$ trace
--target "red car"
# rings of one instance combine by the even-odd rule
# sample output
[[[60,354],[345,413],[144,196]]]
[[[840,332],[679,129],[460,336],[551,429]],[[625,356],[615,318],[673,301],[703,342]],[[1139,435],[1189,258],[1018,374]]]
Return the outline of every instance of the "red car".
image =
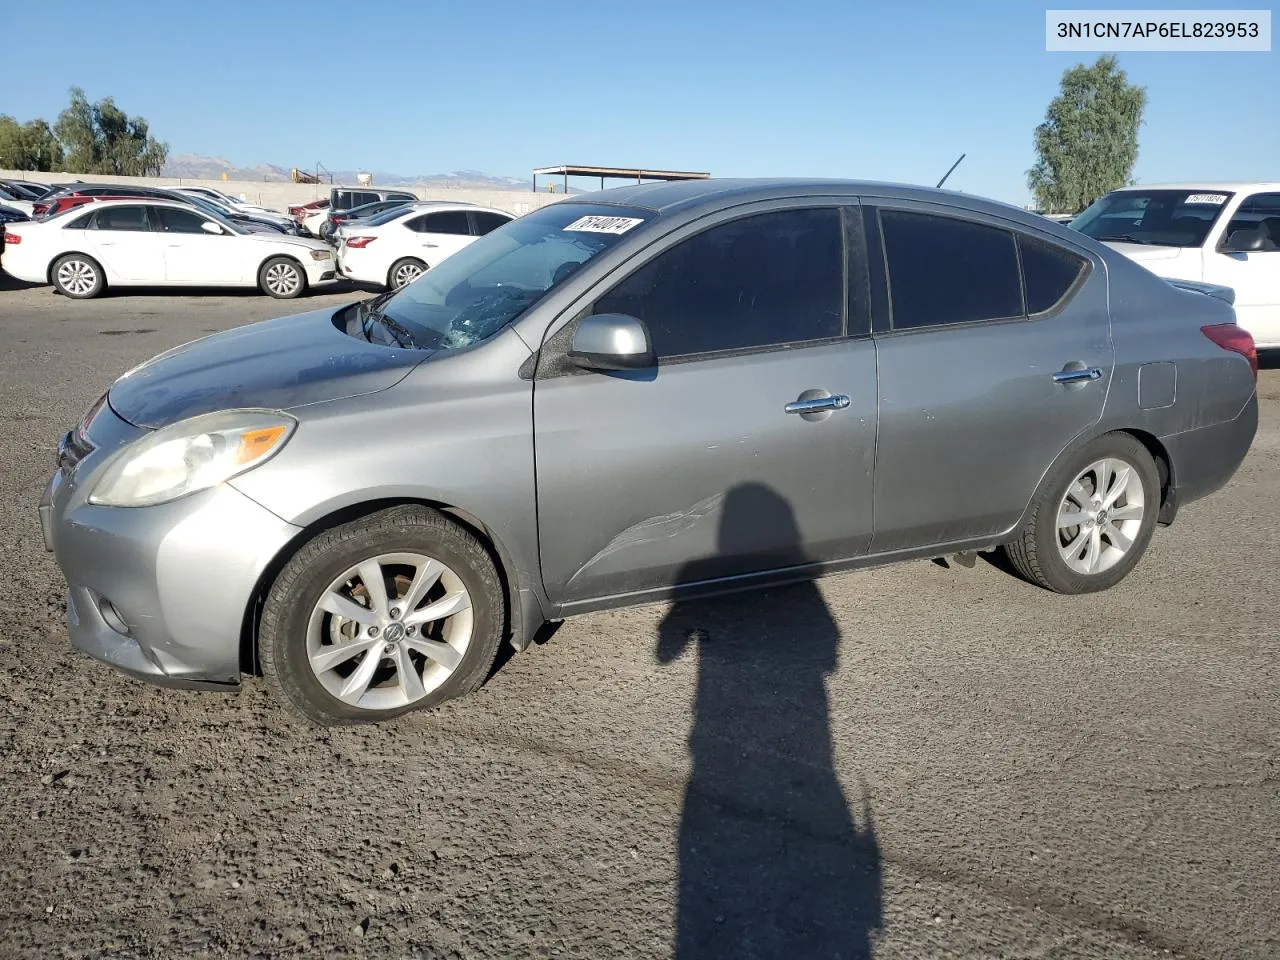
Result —
[[[293,205],[287,206],[287,213],[300,225],[307,216],[319,210],[327,209],[330,205],[330,201],[327,197],[305,204]]]

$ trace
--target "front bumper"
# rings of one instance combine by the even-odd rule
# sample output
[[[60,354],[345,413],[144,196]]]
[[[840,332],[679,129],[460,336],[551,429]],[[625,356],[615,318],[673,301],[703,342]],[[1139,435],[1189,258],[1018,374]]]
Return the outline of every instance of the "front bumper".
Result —
[[[309,286],[314,287],[334,283],[338,280],[336,260],[331,256],[321,261],[309,260],[304,267],[307,273]]]
[[[132,676],[164,687],[225,688],[239,683],[241,635],[247,611],[266,569],[299,531],[226,484],[159,506],[135,508],[102,507],[86,501],[91,479],[121,443],[94,449],[69,469],[64,462],[49,484],[38,508],[46,545],[53,553],[68,583],[67,622],[72,646]],[[88,433],[127,438],[143,434],[104,409],[96,421],[115,421]]]

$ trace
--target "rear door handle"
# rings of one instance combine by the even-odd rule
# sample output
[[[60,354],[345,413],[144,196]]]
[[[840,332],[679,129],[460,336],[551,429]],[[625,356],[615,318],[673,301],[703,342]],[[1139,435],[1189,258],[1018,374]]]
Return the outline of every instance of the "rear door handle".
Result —
[[[832,395],[813,399],[792,401],[786,404],[783,410],[788,414],[802,414],[833,410],[846,409],[850,404],[850,398],[846,395]]]
[[[434,248],[438,247],[438,244],[429,242],[425,242],[421,245],[428,248]]]
[[[1053,379],[1058,383],[1073,383],[1087,381],[1095,381],[1100,379],[1103,375],[1101,368],[1091,368],[1063,370],[1054,374]]]

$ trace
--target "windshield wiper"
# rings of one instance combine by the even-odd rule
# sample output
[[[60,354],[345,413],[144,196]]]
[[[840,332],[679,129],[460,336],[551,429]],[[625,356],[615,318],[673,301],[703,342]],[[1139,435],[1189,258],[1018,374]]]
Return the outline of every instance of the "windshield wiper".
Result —
[[[1156,242],[1136,237],[1130,234],[1123,235],[1105,236],[1098,239],[1103,242],[1126,242],[1144,245],[1158,245],[1154,243]]]
[[[400,322],[386,315],[384,309],[386,303],[399,291],[394,289],[361,302],[358,306],[362,334],[372,343],[372,332],[375,324],[381,325],[393,342],[401,348],[424,349],[415,339],[411,331]]]

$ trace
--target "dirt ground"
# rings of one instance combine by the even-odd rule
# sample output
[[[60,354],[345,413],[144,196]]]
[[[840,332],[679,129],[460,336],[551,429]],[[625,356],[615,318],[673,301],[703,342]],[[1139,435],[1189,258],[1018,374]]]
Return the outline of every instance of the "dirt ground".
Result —
[[[735,598],[584,616],[510,661],[472,698],[379,727],[319,731],[301,726],[252,679],[235,695],[161,691],[127,679],[71,650],[63,626],[63,578],[41,542],[35,504],[53,465],[53,444],[116,375],[150,355],[210,331],[356,296],[349,288],[290,305],[253,295],[128,295],[75,303],[0,277],[0,543],[9,587],[0,607],[0,957],[38,957],[737,957],[1273,958],[1280,955],[1279,635],[1275,613],[1280,556],[1280,369],[1261,374],[1262,423],[1251,454],[1232,484],[1157,533],[1150,555],[1118,589],[1085,599],[1050,596],[981,561],[972,570],[919,562]]]

